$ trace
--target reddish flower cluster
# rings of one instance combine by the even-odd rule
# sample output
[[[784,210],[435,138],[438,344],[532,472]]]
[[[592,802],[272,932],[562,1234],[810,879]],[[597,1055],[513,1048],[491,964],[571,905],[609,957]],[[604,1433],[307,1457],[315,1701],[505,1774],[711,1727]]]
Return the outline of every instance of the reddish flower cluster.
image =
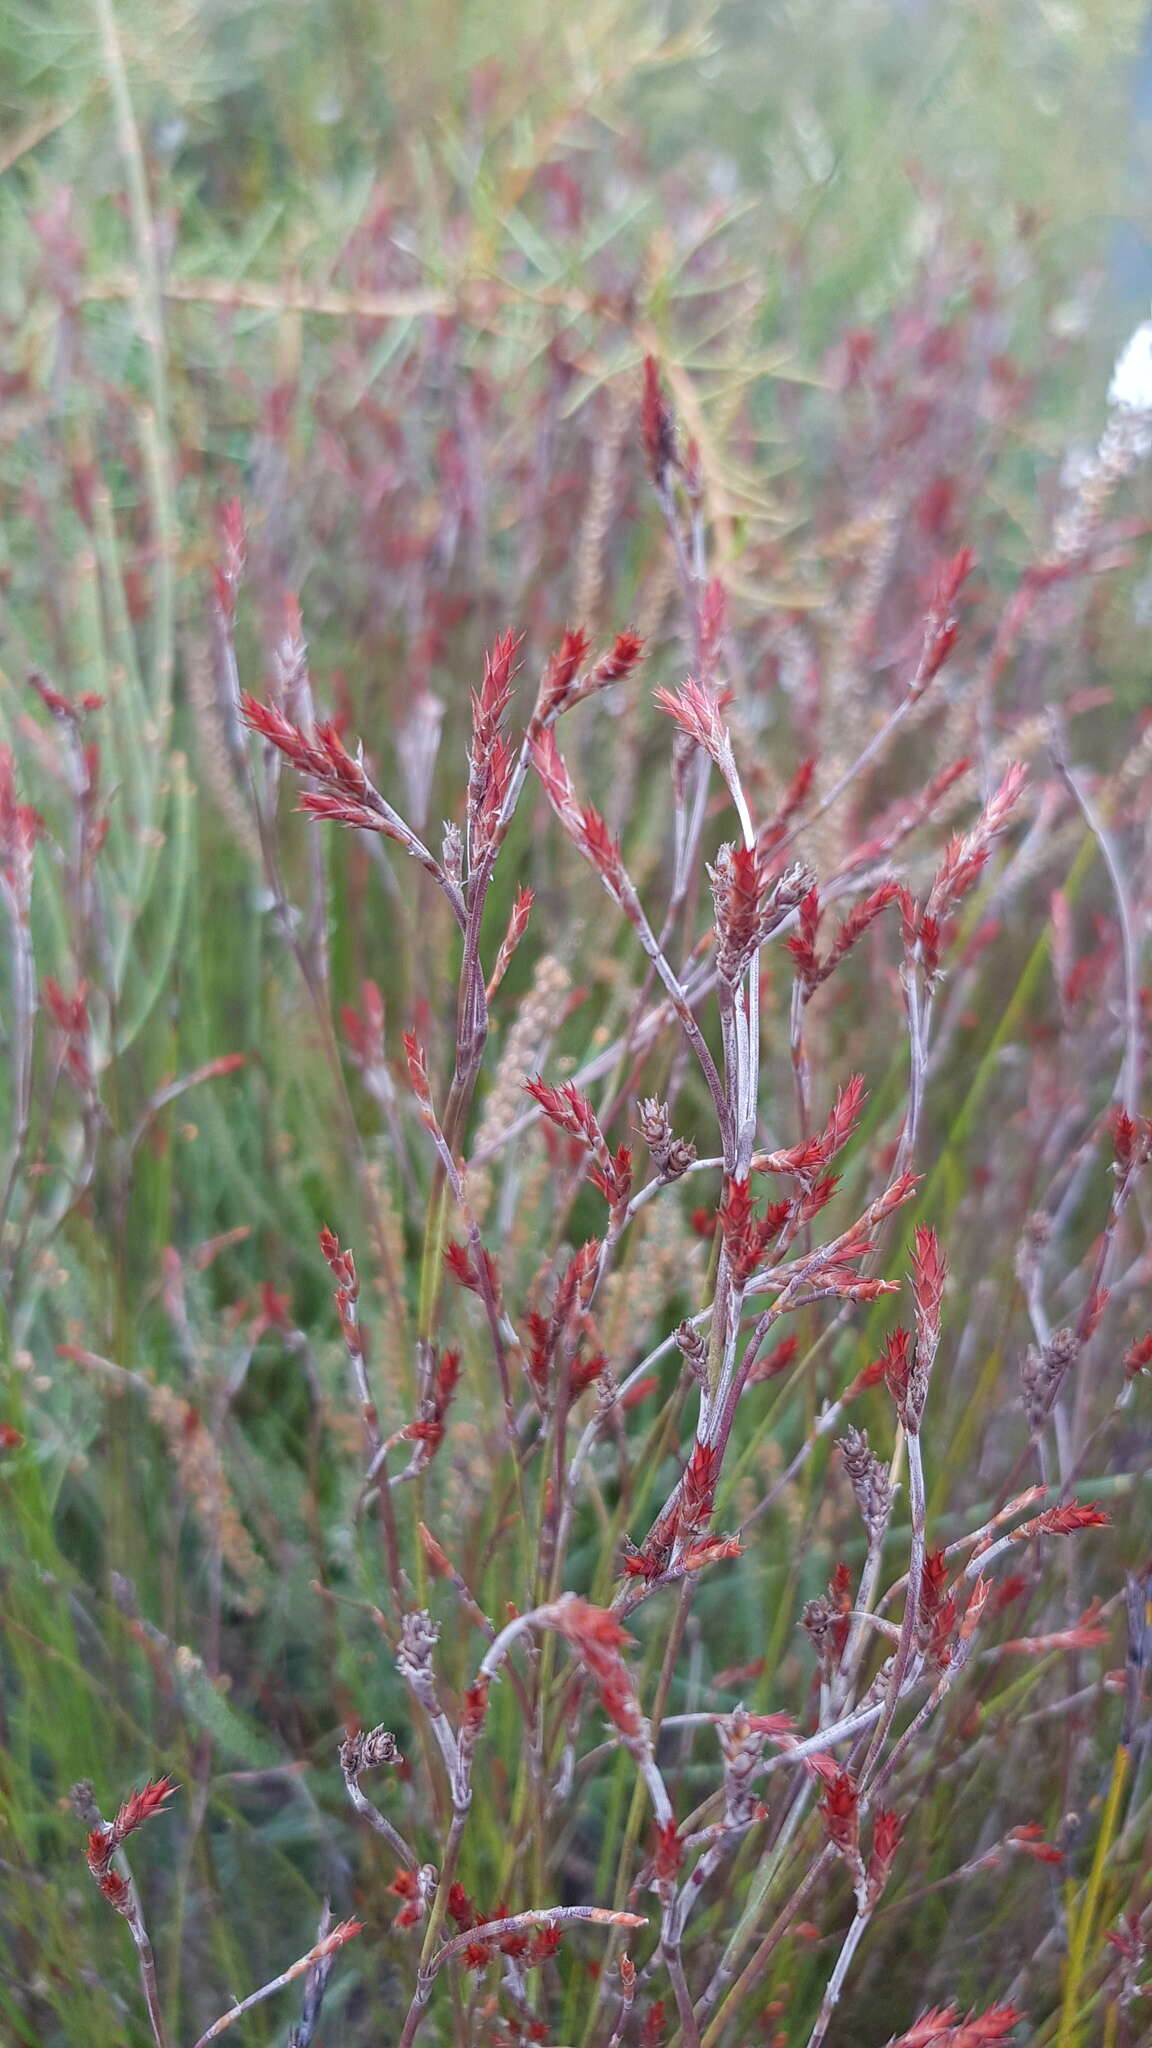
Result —
[[[354,1335],[358,1349],[360,1341],[356,1312],[359,1294],[359,1280],[353,1253],[342,1249],[337,1235],[326,1226],[320,1231],[320,1248],[336,1283],[335,1302],[346,1342],[350,1341],[350,1330]]]
[[[681,1542],[692,1543],[705,1531],[712,1514],[716,1488],[719,1481],[723,1457],[723,1445],[696,1441],[686,1467],[676,1505],[676,1532]]]
[[[672,1885],[683,1862],[684,1849],[675,1819],[671,1818],[666,1822],[657,1826],[655,1830],[655,1845],[652,1868],[652,1887],[663,1894]]]
[[[918,1435],[922,1425],[930,1375],[939,1341],[941,1308],[948,1266],[934,1231],[919,1225],[915,1233],[912,1277],[916,1327],[915,1342],[907,1330],[899,1326],[888,1336],[883,1357],[883,1375],[905,1431],[911,1435]]]
[[[1152,1158],[1152,1119],[1131,1115],[1122,1108],[1116,1108],[1110,1117],[1109,1126],[1113,1144],[1116,1175],[1122,1184]]]
[[[462,1958],[465,1968],[472,1971],[481,1971],[500,1953],[529,1969],[540,1967],[555,1957],[561,1945],[563,1931],[557,1922],[548,1922],[539,1927],[510,1928],[504,1933],[483,1938],[485,1928],[515,1917],[502,1902],[493,1913],[469,1923],[476,1930],[477,1938],[463,1947]]]
[[[847,1565],[842,1561],[835,1568],[824,1596],[806,1603],[801,1619],[826,1676],[830,1676],[838,1667],[848,1640],[852,1602],[852,1577]]]
[[[72,697],[50,684],[38,670],[31,670],[27,676],[28,684],[50,715],[59,723],[76,728],[84,717],[103,708],[105,700],[102,695],[92,692],[84,692]]]
[[[426,1053],[415,1033],[402,1033],[402,1040],[410,1085],[420,1109],[429,1114],[432,1108]]]
[[[402,1930],[419,1925],[425,1917],[427,1906],[424,1887],[417,1872],[405,1868],[400,1870],[387,1888],[389,1892],[403,1902],[394,1922],[396,1928]]]
[[[778,1237],[791,1215],[792,1205],[787,1201],[770,1205],[763,1217],[755,1215],[749,1179],[726,1179],[718,1214],[718,1220],[734,1285],[743,1288],[761,1263],[768,1247]]]
[[[845,1860],[854,1864],[859,1857],[859,1796],[854,1776],[846,1769],[836,1767],[819,1773],[824,1776],[825,1790],[819,1809],[829,1841]]]
[[[310,734],[272,705],[266,705],[249,695],[242,696],[242,711],[247,724],[275,747],[300,772],[311,777],[320,787],[301,792],[300,809],[314,816],[342,825],[382,833],[411,848],[411,837],[372,784],[361,761],[348,753],[334,721],[320,722]]]
[[[483,1280],[470,1250],[458,1241],[450,1240],[445,1247],[444,1258],[449,1274],[456,1283],[468,1291],[482,1293],[486,1286],[495,1303],[499,1306],[502,1296],[499,1269],[493,1257],[485,1248],[481,1247],[479,1255],[483,1265]]]
[[[887,2048],[986,2048],[986,2043],[1004,2041],[1019,2023],[1023,2015],[1011,2006],[989,2008],[983,2015],[971,2013],[964,2019],[954,2004],[928,2012],[900,2037],[893,2037]]]
[[[710,868],[716,928],[716,966],[722,987],[733,990],[761,947],[798,906],[813,885],[811,871],[799,863],[772,877],[765,857],[759,849],[725,844],[719,848],[714,865]]]
[[[662,388],[658,367],[654,358],[649,354],[644,360],[641,417],[642,439],[650,477],[658,493],[663,494],[667,491],[669,469],[679,466],[677,453],[675,420],[671,408]]]
[[[407,1425],[400,1433],[402,1437],[423,1446],[426,1462],[436,1454],[444,1440],[446,1415],[457,1386],[460,1369],[460,1351],[449,1348],[442,1353],[432,1372],[430,1388],[423,1405],[424,1411],[418,1420]]]
[[[45,1008],[61,1035],[63,1065],[77,1088],[85,1095],[90,1095],[95,1087],[91,1060],[91,1035],[87,984],[81,981],[71,995],[66,994],[54,977],[46,976],[42,991]]]
[[[1081,1504],[1069,1503],[1049,1509],[1010,1532],[1015,1540],[1027,1540],[1039,1534],[1069,1534],[1087,1526],[1110,1526],[1110,1516],[1095,1503]]]
[[[384,1066],[384,1001],[379,987],[373,980],[365,979],[361,984],[359,1010],[349,1004],[340,1007],[340,1021],[351,1056],[359,1068],[369,1070]]]
[[[919,958],[927,984],[932,987],[939,972],[943,925],[978,881],[990,856],[995,839],[1005,830],[1023,787],[1027,770],[1018,763],[1012,765],[970,832],[951,839],[924,906],[918,905],[906,888],[900,890],[904,942],[907,956]]]
[[[662,2048],[667,2017],[665,2001],[661,1999],[655,1999],[645,2015],[640,2034],[640,2048]]]
[[[134,1791],[118,1811],[113,1821],[93,1827],[88,1833],[85,1852],[89,1869],[103,1896],[117,1911],[130,1916],[134,1909],[131,1885],[113,1865],[113,1859],[128,1837],[160,1810],[176,1788],[167,1777],[148,1783],[141,1791]]]
[[[549,800],[566,832],[595,869],[608,892],[626,909],[634,909],[633,892],[625,870],[619,844],[612,836],[601,814],[593,807],[580,807],[571,780],[552,733],[548,730],[532,740],[530,748],[532,760]]]
[[[0,745],[0,880],[20,922],[26,921],[31,898],[32,866],[36,840],[41,827],[39,816],[33,807],[16,801],[13,755],[8,747]]]
[[[798,1354],[800,1346],[798,1336],[789,1336],[776,1345],[773,1349],[755,1362],[748,1376],[748,1385],[765,1382],[780,1376],[793,1364]]]
[[[963,548],[942,569],[927,612],[923,645],[915,673],[909,686],[909,695],[913,701],[919,698],[938,674],[958,638],[959,628],[953,609],[962,586],[973,570],[975,558],[971,548]]]
[[[872,1848],[867,1868],[868,1901],[874,1906],[887,1884],[903,1836],[906,1823],[903,1817],[890,1809],[877,1808],[873,1818]]]
[[[947,1262],[934,1231],[920,1224],[915,1230],[913,1268],[913,1294],[916,1316],[916,1344],[918,1368],[926,1372],[939,1342],[941,1307],[947,1271]]]
[[[821,956],[817,948],[817,937],[823,914],[817,888],[810,889],[801,903],[798,930],[787,941],[805,1001],[827,980],[899,893],[899,885],[891,880],[879,885],[851,910],[842,922],[827,954]]]
[[[632,1741],[641,1737],[644,1727],[631,1677],[624,1664],[620,1651],[633,1640],[609,1611],[594,1606],[578,1596],[569,1596],[546,1610],[551,1625],[573,1645],[597,1686],[603,1707],[619,1731]]]
[[[246,554],[246,538],[243,508],[239,500],[230,498],[221,508],[219,518],[221,548],[219,558],[213,566],[213,580],[216,602],[222,622],[229,628],[234,621],[237,597],[244,570]]]
[[[592,1238],[576,1251],[561,1277],[550,1314],[530,1310],[524,1321],[530,1342],[527,1357],[528,1374],[541,1400],[546,1399],[554,1361],[562,1345],[568,1358],[568,1384],[570,1397],[575,1398],[602,1376],[608,1360],[592,1341],[588,1351],[582,1352],[583,1345],[594,1338],[594,1326],[589,1312],[599,1279],[602,1241]]]
[[[656,705],[674,719],[682,731],[711,758],[727,781],[733,777],[735,768],[729,735],[721,717],[722,700],[716,693],[689,676],[677,692],[661,687],[653,693]]]
[[[1128,1377],[1133,1378],[1152,1367],[1152,1331],[1148,1331],[1144,1337],[1130,1346],[1123,1358],[1123,1368]]]
[[[485,990],[486,1000],[490,1003],[501,982],[526,930],[531,910],[535,900],[534,891],[529,887],[521,885],[517,891],[505,936],[502,942]]]
[[[581,631],[568,629],[564,634],[559,650],[550,658],[543,675],[529,731],[532,739],[576,704],[629,675],[643,657],[644,643],[641,637],[629,630],[618,634],[611,649],[601,656],[591,668],[580,675],[588,650],[587,636]]]
[[[1042,1827],[1037,1823],[1019,1825],[1010,1830],[1005,1838],[1007,1845],[1033,1860],[1050,1865],[1060,1865],[1065,1861],[1064,1852],[1044,1839]]]
[[[950,1661],[953,1653],[958,1611],[955,1592],[949,1590],[949,1568],[945,1552],[938,1550],[926,1554],[922,1570],[916,1619],[917,1643],[930,1665],[942,1670]]]
[[[551,1124],[565,1134],[576,1139],[592,1153],[595,1162],[591,1176],[614,1212],[622,1210],[629,1199],[632,1182],[632,1157],[629,1149],[622,1145],[613,1153],[608,1146],[592,1105],[572,1081],[555,1088],[550,1086],[538,1075],[526,1080],[524,1085]]]
[[[755,1172],[794,1175],[810,1185],[847,1143],[857,1125],[867,1097],[867,1091],[862,1075],[853,1075],[839,1090],[823,1131],[801,1144],[780,1151],[753,1155],[752,1167]]]
[[[520,639],[511,630],[499,637],[485,656],[482,688],[472,693],[472,736],[466,804],[469,871],[473,873],[493,850],[512,775],[515,756],[501,727],[510,701]]]

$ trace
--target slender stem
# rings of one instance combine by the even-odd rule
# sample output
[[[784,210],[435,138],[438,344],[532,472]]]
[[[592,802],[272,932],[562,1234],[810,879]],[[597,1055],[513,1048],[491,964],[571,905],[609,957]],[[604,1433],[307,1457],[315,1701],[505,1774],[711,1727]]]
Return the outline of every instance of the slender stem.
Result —
[[[824,2039],[834,2011],[839,1999],[848,1970],[871,1917],[869,1911],[857,1913],[847,1933],[824,1994],[819,2012],[808,2041],[808,2048],[819,2048]]]

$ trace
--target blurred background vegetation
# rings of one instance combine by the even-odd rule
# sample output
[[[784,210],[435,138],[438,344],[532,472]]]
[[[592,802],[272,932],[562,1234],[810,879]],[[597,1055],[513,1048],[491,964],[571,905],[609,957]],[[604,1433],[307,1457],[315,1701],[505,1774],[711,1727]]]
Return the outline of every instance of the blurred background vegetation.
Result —
[[[385,1645],[309,1592],[318,1576],[372,1596],[349,1505],[355,1487],[318,1457],[319,1414],[343,1376],[316,1232],[328,1220],[355,1243],[370,1236],[347,1111],[367,1133],[369,1177],[396,1174],[380,1113],[337,1050],[329,1015],[373,976],[398,1028],[443,997],[451,941],[406,874],[386,884],[358,849],[341,845],[317,879],[306,833],[289,833],[287,890],[317,945],[329,886],[341,902],[319,1007],[255,862],[234,760],[196,683],[211,660],[210,593],[221,503],[241,498],[251,534],[241,644],[249,688],[273,673],[286,593],[299,593],[320,704],[337,703],[412,800],[420,713],[444,724],[425,809],[433,823],[458,792],[469,692],[490,634],[514,621],[536,659],[570,616],[602,636],[640,617],[653,639],[655,683],[683,668],[661,581],[662,537],[629,436],[638,362],[652,348],[704,456],[715,545],[757,663],[780,623],[837,598],[854,459],[836,425],[846,337],[888,327],[918,291],[940,324],[973,313],[984,357],[1011,362],[1016,397],[966,417],[965,528],[1000,588],[1042,551],[1065,448],[1097,433],[1110,362],[1147,299],[1150,213],[1144,6],[1137,0],[668,0],[499,0],[6,0],[0,26],[0,725],[45,823],[33,910],[38,973],[91,988],[99,1107],[70,1099],[49,1051],[37,1052],[38,1155],[6,1219],[0,1417],[29,1442],[2,1454],[0,1888],[12,1959],[0,1963],[0,2025],[21,2045],[102,2048],[143,2038],[122,1935],[83,1879],[67,1786],[89,1776],[109,1804],[131,1780],[168,1768],[204,1794],[174,1870],[160,1841],[141,1841],[144,1884],[168,1886],[163,1966],[177,2030],[300,1951],[318,1892],[353,1881],[332,1745],[345,1708],[402,1716]],[[81,769],[26,686],[29,670],[70,694],[97,694],[110,880],[98,934],[84,918],[71,848]],[[259,1591],[213,1608],[189,1445],[205,1415],[259,1545]],[[1129,584],[1094,638],[1119,702],[1137,708],[1147,685]],[[616,500],[595,561],[571,545],[597,477]],[[408,1286],[399,1179],[390,1210],[398,1346]],[[234,1051],[247,1061],[168,1104],[167,1085]],[[592,962],[600,1016],[614,1022],[611,961]],[[630,788],[642,843],[648,818],[641,738]],[[62,1343],[138,1378],[56,1357]],[[273,2013],[245,2038],[283,2039]]]

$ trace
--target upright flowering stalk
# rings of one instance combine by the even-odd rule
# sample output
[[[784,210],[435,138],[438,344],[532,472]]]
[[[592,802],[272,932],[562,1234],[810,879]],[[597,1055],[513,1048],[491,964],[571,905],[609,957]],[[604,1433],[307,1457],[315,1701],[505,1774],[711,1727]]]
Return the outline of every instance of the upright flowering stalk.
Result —
[[[915,1337],[900,1328],[889,1338],[885,1358],[885,1377],[905,1438],[908,1461],[911,1537],[904,1619],[899,1642],[888,1676],[885,1713],[873,1738],[869,1761],[874,1763],[895,1713],[916,1647],[921,1618],[921,1598],[926,1549],[926,1503],[921,1434],[930,1377],[939,1344],[943,1293],[948,1267],[934,1230],[918,1225],[914,1241],[912,1285],[915,1311]]]
[[[126,1920],[137,1951],[142,1986],[155,2048],[166,2048],[167,2039],[162,2016],[154,1956],[134,1881],[124,1851],[124,1843],[148,1820],[160,1812],[176,1787],[163,1777],[131,1795],[108,1824],[100,1816],[90,1784],[78,1784],[73,1790],[73,1808],[88,1827],[86,1855],[89,1870],[105,1900]]]

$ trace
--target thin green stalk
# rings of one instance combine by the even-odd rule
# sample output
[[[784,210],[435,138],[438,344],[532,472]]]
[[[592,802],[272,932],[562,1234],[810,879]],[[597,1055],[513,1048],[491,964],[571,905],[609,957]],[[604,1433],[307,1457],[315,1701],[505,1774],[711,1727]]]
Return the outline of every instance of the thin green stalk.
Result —
[[[1078,2048],[1084,2014],[1081,2008],[1081,1994],[1089,1953],[1098,1930],[1099,1910],[1111,1846],[1115,1835],[1122,1797],[1130,1766],[1130,1749],[1122,1742],[1115,1751],[1109,1789],[1100,1823],[1091,1870],[1079,1912],[1074,1911],[1070,1888],[1068,1912],[1070,1930],[1059,2031],[1055,2048]]]

